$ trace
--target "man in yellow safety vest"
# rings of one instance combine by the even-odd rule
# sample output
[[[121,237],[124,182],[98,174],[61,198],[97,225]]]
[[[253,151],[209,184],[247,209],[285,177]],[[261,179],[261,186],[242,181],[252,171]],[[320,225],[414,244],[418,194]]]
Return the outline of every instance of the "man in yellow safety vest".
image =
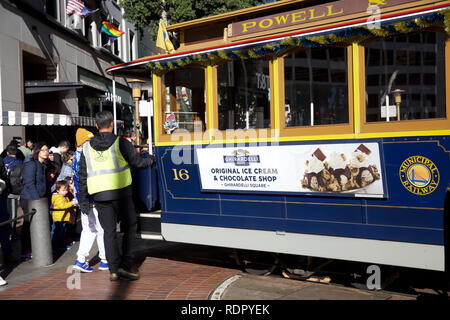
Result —
[[[96,125],[99,132],[91,140],[85,144],[80,158],[78,175],[79,195],[81,211],[86,214],[90,212],[89,207],[88,195],[92,196],[96,206],[100,223],[104,231],[104,239],[106,258],[109,265],[111,282],[118,280],[119,276],[134,280],[139,279],[139,275],[132,264],[134,242],[136,238],[137,221],[135,208],[132,197],[132,179],[130,167],[143,168],[149,167],[154,161],[154,157],[144,158],[139,155],[130,142],[113,134],[113,114],[108,111],[103,111],[96,114]],[[120,254],[116,231],[117,217],[121,222],[121,227],[124,232],[122,247],[122,257]]]

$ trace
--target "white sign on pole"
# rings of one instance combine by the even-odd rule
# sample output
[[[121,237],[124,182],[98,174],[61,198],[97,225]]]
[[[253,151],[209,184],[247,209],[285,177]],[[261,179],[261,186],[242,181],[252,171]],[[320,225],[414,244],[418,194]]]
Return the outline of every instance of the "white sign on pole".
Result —
[[[388,108],[389,112],[388,114],[388,118],[392,118],[397,116],[397,110],[395,105],[389,105]],[[381,106],[381,118],[386,118],[386,106]]]
[[[117,132],[117,112],[116,105],[117,99],[116,92],[116,88],[115,77],[113,77],[113,82],[112,80],[113,88],[113,93],[111,97],[109,94],[109,92],[105,92],[106,97],[112,98],[113,103],[113,107],[114,125],[114,133],[116,136]]]
[[[148,115],[153,116],[153,101],[141,100],[139,102],[139,109],[140,117],[147,117]]]

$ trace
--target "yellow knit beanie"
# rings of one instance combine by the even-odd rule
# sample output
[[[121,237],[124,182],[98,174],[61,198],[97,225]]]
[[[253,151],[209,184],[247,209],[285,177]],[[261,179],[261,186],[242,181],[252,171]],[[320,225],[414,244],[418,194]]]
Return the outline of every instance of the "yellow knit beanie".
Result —
[[[94,134],[91,132],[83,128],[79,128],[76,132],[76,142],[77,146],[81,146],[82,145],[88,140],[89,140],[94,137]]]

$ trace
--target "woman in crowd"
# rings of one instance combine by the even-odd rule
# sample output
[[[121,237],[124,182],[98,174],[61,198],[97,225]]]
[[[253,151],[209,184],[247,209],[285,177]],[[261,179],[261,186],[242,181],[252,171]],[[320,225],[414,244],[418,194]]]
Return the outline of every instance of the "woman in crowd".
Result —
[[[29,213],[30,208],[29,205],[29,201],[38,199],[45,196],[46,192],[46,167],[45,162],[48,158],[49,153],[49,149],[45,142],[39,142],[35,144],[30,161],[26,161],[23,170],[23,180],[24,186],[20,196],[20,204],[24,211],[24,213]],[[30,225],[30,215],[24,218],[21,237],[22,243],[22,255],[30,258],[32,257],[31,250]]]

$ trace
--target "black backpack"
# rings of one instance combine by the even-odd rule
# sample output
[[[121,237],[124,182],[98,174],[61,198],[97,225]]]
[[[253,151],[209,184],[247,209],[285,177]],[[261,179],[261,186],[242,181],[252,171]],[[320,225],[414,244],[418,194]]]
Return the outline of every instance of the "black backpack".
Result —
[[[24,186],[23,179],[23,169],[25,164],[23,163],[21,164],[16,166],[9,170],[8,176],[9,186],[9,193],[12,194],[16,195],[20,195],[22,190]]]

